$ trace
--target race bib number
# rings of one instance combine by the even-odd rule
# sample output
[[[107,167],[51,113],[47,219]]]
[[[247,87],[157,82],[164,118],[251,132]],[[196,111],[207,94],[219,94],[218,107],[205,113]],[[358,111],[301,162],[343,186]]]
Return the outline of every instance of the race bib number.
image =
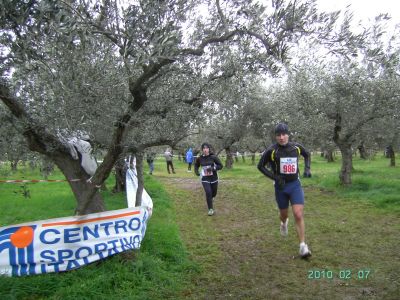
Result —
[[[283,174],[296,174],[297,172],[297,157],[288,157],[286,158],[280,158],[280,173]]]
[[[213,174],[213,170],[211,166],[203,166],[202,169],[202,176],[212,176]]]

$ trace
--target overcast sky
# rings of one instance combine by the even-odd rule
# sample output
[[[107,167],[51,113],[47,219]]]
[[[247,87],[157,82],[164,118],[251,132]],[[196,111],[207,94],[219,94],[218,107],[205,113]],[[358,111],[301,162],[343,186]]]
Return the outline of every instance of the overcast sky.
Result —
[[[350,5],[350,9],[354,14],[354,21],[362,20],[362,21],[367,23],[368,19],[373,20],[374,17],[381,13],[389,13],[394,23],[400,23],[400,0],[317,0],[317,4],[320,10],[327,11],[341,10],[345,10],[347,5]]]

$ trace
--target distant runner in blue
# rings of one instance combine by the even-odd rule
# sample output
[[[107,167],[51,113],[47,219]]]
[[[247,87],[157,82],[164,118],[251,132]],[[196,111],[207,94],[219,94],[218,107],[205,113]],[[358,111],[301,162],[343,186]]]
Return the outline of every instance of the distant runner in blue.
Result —
[[[274,181],[276,201],[280,211],[280,218],[281,222],[280,229],[281,236],[286,236],[288,233],[288,212],[289,202],[291,204],[297,232],[300,243],[299,255],[304,258],[312,255],[305,241],[304,206],[304,194],[299,177],[299,170],[298,163],[300,155],[304,157],[305,165],[304,177],[311,177],[310,164],[311,166],[311,154],[301,144],[293,142],[289,142],[289,129],[287,125],[283,123],[278,123],[275,128],[275,136],[277,142],[265,150],[258,164],[258,169],[266,176]]]
[[[188,165],[188,172],[191,172],[191,169],[193,161],[193,153],[192,148],[191,149],[190,147],[186,153],[186,161]]]

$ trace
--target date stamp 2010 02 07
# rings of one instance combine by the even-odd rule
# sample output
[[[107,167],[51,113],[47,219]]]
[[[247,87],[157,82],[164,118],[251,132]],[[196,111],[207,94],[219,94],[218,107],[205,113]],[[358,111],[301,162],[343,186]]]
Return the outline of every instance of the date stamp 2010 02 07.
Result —
[[[334,270],[324,269],[314,269],[308,270],[307,274],[307,278],[311,280],[331,279],[338,278],[336,279],[347,280],[353,279],[362,280],[366,280],[370,278],[371,274],[371,270],[367,268],[363,269],[359,269],[355,270],[347,269]]]

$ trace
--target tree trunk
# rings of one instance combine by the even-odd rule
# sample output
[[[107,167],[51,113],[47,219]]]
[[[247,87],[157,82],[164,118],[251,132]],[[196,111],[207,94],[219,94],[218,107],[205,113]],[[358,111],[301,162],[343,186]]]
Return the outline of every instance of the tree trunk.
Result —
[[[390,167],[394,167],[396,166],[395,159],[395,154],[393,150],[391,157],[390,155]]]
[[[341,151],[342,157],[342,165],[339,177],[340,179],[340,183],[343,185],[348,186],[346,185],[351,185],[352,181],[351,180],[351,176],[353,168],[352,161],[352,153],[351,144],[349,143],[345,143],[338,145]]]
[[[113,189],[114,194],[115,193],[124,192],[126,188],[126,183],[125,185],[126,179],[126,170],[125,163],[124,159],[118,159],[114,166],[115,174],[115,185]]]
[[[233,166],[233,157],[231,152],[230,147],[226,148],[225,147],[226,157],[226,161],[225,166],[227,169],[231,169]]]
[[[331,150],[325,150],[324,153],[324,157],[327,161],[328,162],[334,162],[333,151]]]
[[[13,171],[17,171],[18,161],[19,160],[12,160],[11,163],[11,170]]]
[[[75,160],[67,156],[63,155],[58,155],[60,156],[53,157],[55,163],[64,175],[68,181],[74,195],[77,201],[77,206],[75,211],[76,215],[82,215],[96,212],[100,212],[105,210],[104,202],[100,193],[99,192],[100,186],[96,186],[90,181],[90,177],[84,170],[81,166],[79,160]]]
[[[136,167],[138,182],[138,186],[136,195],[136,199],[135,206],[141,206],[142,204],[142,197],[144,185],[143,170],[143,154],[142,152],[138,152],[137,154],[136,152]]]
[[[245,153],[243,153],[245,152],[241,153],[242,157],[243,164],[245,161]]]
[[[254,165],[255,165],[255,153],[252,153],[251,156],[251,164]]]
[[[36,161],[34,159],[30,159],[32,160],[29,160],[29,166],[31,171],[34,171],[36,168]]]
[[[41,162],[41,165],[40,170],[43,177],[47,180],[49,175],[54,171],[54,163],[50,160],[46,158],[43,158]]]
[[[335,118],[335,123],[333,136],[333,140],[339,148],[341,152],[342,158],[342,167],[339,176],[340,181],[341,185],[351,185],[351,174],[353,169],[352,160],[352,154],[353,156],[351,145],[350,139],[351,141],[351,135],[343,135],[342,130],[342,117],[338,112]]]
[[[357,147],[357,148],[360,154],[360,158],[364,160],[366,160],[368,157],[368,155],[364,145],[363,142]]]

